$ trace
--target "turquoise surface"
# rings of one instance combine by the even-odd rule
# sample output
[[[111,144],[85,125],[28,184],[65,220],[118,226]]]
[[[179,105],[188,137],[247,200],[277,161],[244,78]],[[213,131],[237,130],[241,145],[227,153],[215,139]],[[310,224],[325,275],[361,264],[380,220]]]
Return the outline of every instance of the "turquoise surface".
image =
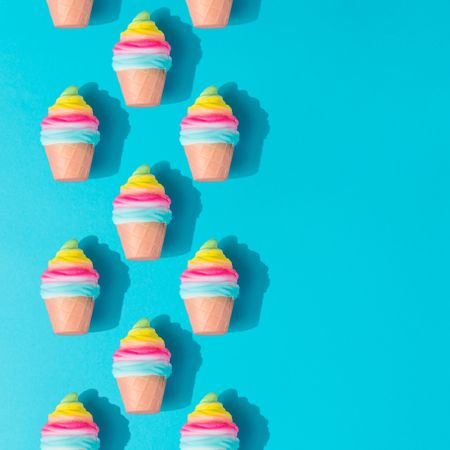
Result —
[[[0,311],[1,371],[0,448],[18,450],[36,449],[47,415],[68,392],[77,391],[100,427],[103,450],[177,450],[180,429],[195,404],[209,391],[218,392],[240,428],[241,450],[420,450],[444,450],[450,447],[450,301],[449,265],[450,245],[450,5],[445,1],[378,1],[332,0],[304,1],[236,0],[229,28],[221,30],[192,30],[185,2],[96,0],[90,27],[79,30],[54,30],[44,1],[0,1],[0,178],[1,182],[0,277],[2,304]],[[212,236],[219,240],[240,274],[241,295],[237,300],[230,334],[219,337],[193,337],[179,291],[179,276],[198,247]],[[170,70],[162,106],[152,109],[126,109],[112,65],[112,47],[134,14],[148,8],[172,45],[173,66]],[[241,140],[237,146],[230,179],[224,183],[193,183],[179,139],[179,123],[198,94],[208,85],[217,84],[240,121]],[[126,263],[112,219],[112,201],[132,171],[142,164],[149,163],[173,200],[173,215],[161,261]],[[161,414],[154,416],[132,416],[125,414],[112,371],[112,354],[130,327],[143,316],[148,316],[173,354],[173,369]],[[100,119],[101,141],[97,147],[90,180],[83,183],[54,183],[39,138],[41,119],[62,90],[75,83]],[[84,337],[54,336],[39,291],[41,273],[61,244],[76,237],[100,274],[101,293],[96,302],[91,332]]]

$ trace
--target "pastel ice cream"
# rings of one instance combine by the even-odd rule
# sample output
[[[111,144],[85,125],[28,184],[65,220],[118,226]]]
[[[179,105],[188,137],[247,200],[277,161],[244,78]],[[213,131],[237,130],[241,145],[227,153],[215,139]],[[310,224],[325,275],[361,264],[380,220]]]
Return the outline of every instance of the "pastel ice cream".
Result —
[[[159,106],[166,77],[166,73],[173,63],[170,54],[171,48],[164,35],[150,18],[150,14],[145,11],[138,14],[129,25],[126,31],[121,33],[120,40],[113,48],[113,68],[117,74],[127,106]]]
[[[56,408],[54,412],[49,415],[47,424],[41,429],[41,450],[95,450],[99,449],[100,443],[98,436],[99,430],[98,426],[94,423],[92,416],[78,399],[77,393],[69,393]]]
[[[99,122],[93,113],[92,109],[79,94],[75,85],[66,89],[57,100],[55,104],[48,109],[48,116],[41,122],[41,143],[45,148],[54,179],[60,181],[79,181],[87,179],[90,169],[95,145],[99,142],[100,134],[98,130]]]
[[[58,334],[82,334],[88,331],[92,314],[94,300],[99,294],[100,290],[98,282],[99,276],[92,263],[78,246],[78,242],[72,239],[64,244],[53,259],[48,262],[48,269],[41,275],[41,296],[45,301],[54,331]]]
[[[203,398],[192,413],[188,415],[188,421],[181,430],[180,450],[204,450],[208,449],[235,450],[239,449],[238,428],[234,423],[231,415],[218,400],[217,394],[211,393]]]
[[[188,262],[188,268],[181,276],[180,294],[185,303],[193,329],[195,334],[223,334],[227,332],[235,298],[239,295],[238,274],[234,269],[231,262],[218,247],[217,240],[209,240],[202,246],[193,259]]]
[[[171,200],[165,193],[165,189],[151,173],[149,165],[141,165],[132,175],[126,184],[121,187],[120,194],[113,202],[113,221],[117,228],[127,259],[143,260],[148,259],[159,259],[166,231],[166,226],[170,223],[172,216],[170,208]]]
[[[218,244],[216,240],[208,240],[188,263],[188,269],[184,271],[181,277],[181,283],[180,294],[183,299],[199,297],[227,297],[236,298],[239,292],[238,279],[238,273],[233,269],[231,261],[225,256],[222,250],[218,248]]]
[[[181,129],[180,140],[182,145],[186,145],[200,143],[223,143],[236,145],[239,139],[239,132],[237,131],[238,121],[234,116],[231,107],[227,105],[219,94],[216,86],[210,86],[202,92],[195,102],[194,105],[188,108],[188,115],[181,121]]]
[[[153,413],[159,412],[165,388],[167,378],[171,375],[172,369],[170,362],[171,354],[166,348],[163,340],[150,325],[150,321],[144,317],[136,323],[125,338],[121,340],[119,349],[113,355],[113,374],[117,381],[127,412],[136,414]]]
[[[231,109],[225,102],[215,86],[210,86],[202,92],[194,104],[188,110],[188,115],[182,120],[181,125],[180,141],[185,150],[194,179],[198,181],[223,181],[228,177],[234,146],[239,142],[238,122]]]

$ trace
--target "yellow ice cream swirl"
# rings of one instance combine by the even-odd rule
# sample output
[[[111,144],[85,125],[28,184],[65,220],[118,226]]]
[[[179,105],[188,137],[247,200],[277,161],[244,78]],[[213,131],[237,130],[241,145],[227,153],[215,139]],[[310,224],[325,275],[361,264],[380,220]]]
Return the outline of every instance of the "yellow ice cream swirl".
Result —
[[[218,90],[216,86],[210,86],[204,90],[196,100],[193,106],[188,108],[188,115],[197,114],[202,111],[211,113],[232,114],[232,110],[230,106],[226,104],[221,95],[219,95]]]
[[[225,267],[232,268],[232,264],[230,260],[225,256],[222,250],[218,248],[218,244],[217,240],[208,240],[200,249],[195,255],[195,257],[188,262],[188,267],[191,269],[201,266],[201,267],[210,266],[220,266]]]
[[[150,13],[143,11],[137,15],[129,25],[127,30],[121,33],[121,38],[129,39],[130,37],[134,37],[137,39],[145,39],[149,38],[156,39],[165,40],[165,36],[163,32],[160,31],[156,25],[150,18]]]
[[[92,109],[85,101],[83,97],[78,94],[78,90],[76,86],[71,86],[66,89],[63,92],[60,96],[56,101],[54,105],[49,108],[49,112],[57,112],[57,110],[65,109],[74,111],[78,113],[90,114],[94,113]]]
[[[133,172],[132,176],[130,177],[125,185],[121,186],[121,193],[126,194],[132,191],[148,192],[152,193],[156,192],[161,193],[165,193],[164,187],[158,182],[154,175],[151,174],[150,170],[150,166],[146,165],[141,165],[137,170]]]
[[[64,244],[53,259],[49,261],[49,269],[52,266],[64,265],[65,266],[81,266],[86,267],[93,268],[92,261],[84,254],[83,250],[78,247],[78,240],[69,240]]]
[[[194,422],[211,421],[232,422],[232,418],[231,414],[227,411],[219,401],[217,395],[214,393],[210,393],[203,398],[192,413],[188,415],[188,422],[192,423]]]
[[[129,332],[127,336],[121,340],[121,347],[129,347],[149,345],[161,347],[165,346],[164,340],[160,337],[158,335],[155,330],[150,325],[150,321],[145,318],[140,320],[139,320]]]
[[[49,422],[53,422],[61,420],[73,420],[91,422],[93,419],[92,415],[86,410],[83,404],[79,401],[76,393],[70,393],[64,397],[53,413],[49,414]]]

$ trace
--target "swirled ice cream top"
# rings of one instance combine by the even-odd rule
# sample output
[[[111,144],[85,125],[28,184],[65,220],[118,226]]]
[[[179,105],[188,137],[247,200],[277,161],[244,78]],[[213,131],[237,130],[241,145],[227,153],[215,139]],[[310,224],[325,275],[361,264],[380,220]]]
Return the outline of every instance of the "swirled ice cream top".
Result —
[[[211,393],[203,398],[192,413],[188,415],[188,421],[182,428],[181,433],[180,450],[194,449],[212,449],[235,450],[239,448],[238,428],[234,423],[231,415],[218,400],[217,394]]]
[[[54,258],[49,261],[48,268],[41,276],[41,294],[42,298],[47,299],[63,297],[76,297],[83,296],[95,298],[99,295],[100,289],[98,282],[99,276],[94,268],[91,260],[87,258],[82,249],[79,249],[77,240],[69,240],[63,245]]]
[[[164,188],[151,173],[149,165],[142,165],[136,170],[128,180],[126,184],[121,187],[120,194],[113,202],[113,223],[120,224],[134,222],[159,222],[167,224],[171,221],[172,214],[170,208],[171,200],[166,194]]]
[[[98,450],[100,443],[98,437],[99,430],[98,426],[94,423],[92,415],[86,410],[83,404],[79,401],[76,393],[70,393],[64,397],[53,413],[48,416],[48,421],[41,431],[41,450],[69,449]]]
[[[188,265],[188,269],[193,269],[201,267],[212,266],[218,266],[223,267],[232,268],[232,264],[230,260],[225,256],[222,250],[218,246],[218,242],[214,239],[206,241],[196,253],[193,259],[189,260]]]
[[[238,121],[234,116],[231,107],[227,105],[215,86],[210,86],[202,92],[193,105],[188,108],[188,115],[182,120],[181,125],[180,142],[184,145],[203,143],[222,143],[236,145],[239,139],[239,132],[237,131]]]
[[[150,18],[150,14],[145,11],[138,14],[129,25],[126,31],[121,33],[120,40],[113,48],[113,67],[115,71],[138,69],[156,69],[169,70],[172,62],[170,55],[171,48],[165,39],[164,33],[160,31],[156,25]]]
[[[171,373],[172,367],[170,363],[171,354],[166,348],[163,340],[150,325],[150,321],[145,317],[136,323],[125,338],[121,340],[119,349],[114,353],[113,360],[113,374],[116,378],[130,376],[141,376],[152,375],[168,377]]]
[[[226,297],[235,298],[239,295],[238,274],[233,268],[231,261],[227,258],[219,247],[217,241],[212,239],[206,242],[188,263],[188,268],[181,276],[180,296],[184,299],[202,297]]]
[[[149,12],[143,11],[136,15],[132,22],[128,26],[126,30],[120,34],[121,40],[136,39],[144,39],[149,38],[161,40],[165,40],[165,34],[159,30],[155,23],[151,20]]]
[[[48,110],[48,116],[41,122],[41,143],[45,145],[71,143],[83,143],[95,145],[98,143],[100,136],[98,129],[99,125],[99,121],[93,114],[93,110],[85,101],[83,97],[79,95],[77,87],[71,86],[66,89],[63,92],[53,105]]]
[[[87,258],[82,249],[79,248],[77,240],[73,239],[66,242],[60,249],[56,254],[54,258],[49,261],[49,268],[66,267],[72,266],[79,267],[77,266],[84,267],[93,268],[93,264],[91,260]]]

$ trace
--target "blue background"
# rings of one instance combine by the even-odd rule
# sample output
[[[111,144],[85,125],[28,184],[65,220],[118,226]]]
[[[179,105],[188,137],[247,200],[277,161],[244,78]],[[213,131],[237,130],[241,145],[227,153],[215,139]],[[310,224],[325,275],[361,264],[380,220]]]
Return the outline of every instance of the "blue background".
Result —
[[[288,449],[328,450],[447,449],[450,445],[449,282],[450,172],[450,7],[447,2],[330,0],[306,1],[235,0],[230,26],[223,30],[192,30],[185,2],[96,0],[90,27],[80,30],[54,30],[44,0],[0,3],[0,137],[1,223],[0,228],[1,344],[0,447],[19,450],[38,449],[41,425],[67,391],[78,391],[100,427],[104,450],[141,449],[165,450],[178,448],[179,430],[194,405],[209,391],[217,391],[241,429],[241,450]],[[178,278],[195,250],[209,237],[218,238],[240,274],[242,293],[236,304],[231,333],[221,337],[193,337],[178,289]],[[179,122],[198,93],[210,84],[217,84],[240,121],[241,141],[236,150],[230,181],[213,184],[192,183],[187,162],[178,141]],[[134,321],[148,315],[173,354],[174,373],[169,383],[161,415],[138,417],[126,415],[111,370],[111,355]],[[174,221],[169,228],[162,259],[155,262],[126,262],[111,217],[111,203],[129,174],[141,163],[149,163],[173,200]],[[111,48],[134,15],[147,8],[172,45],[174,59],[161,108],[136,110],[126,108],[111,64]],[[55,337],[39,294],[40,275],[62,242],[76,237],[100,273],[102,292],[96,304],[91,332],[81,337]],[[76,83],[100,120],[102,139],[97,148],[90,179],[86,183],[60,184],[53,181],[39,138],[40,122],[62,89]]]

